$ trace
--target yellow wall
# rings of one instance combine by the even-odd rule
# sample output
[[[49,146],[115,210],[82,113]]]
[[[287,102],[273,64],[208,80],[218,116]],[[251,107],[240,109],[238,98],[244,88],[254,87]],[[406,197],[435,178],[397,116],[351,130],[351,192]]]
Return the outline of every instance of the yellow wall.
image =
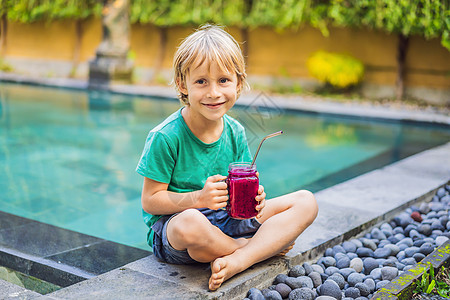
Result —
[[[293,78],[309,78],[305,62],[314,51],[321,50],[350,54],[362,61],[366,65],[365,83],[394,85],[396,77],[396,50],[397,36],[375,31],[354,29],[331,28],[329,37],[325,37],[316,29],[306,26],[296,31],[288,30],[277,32],[269,28],[258,28],[249,31],[249,53],[247,74],[252,75],[262,75],[281,76]],[[75,35],[75,23],[71,21],[60,21],[51,23],[35,23],[31,24],[9,23],[6,57],[71,61],[74,55]],[[450,52],[440,45],[439,39],[426,40],[420,37],[411,37],[406,61],[407,65],[406,85],[446,89],[450,88]],[[135,67],[152,68],[159,53],[159,29],[151,25],[134,24],[131,28],[131,48],[135,55]],[[101,40],[102,34],[100,19],[90,19],[83,22],[82,28],[83,34],[80,60],[85,62],[95,57],[95,51]],[[167,30],[167,45],[162,68],[171,69],[173,55],[177,46],[183,38],[193,31],[193,28],[173,27]],[[238,28],[229,28],[230,32],[239,42],[243,42]]]

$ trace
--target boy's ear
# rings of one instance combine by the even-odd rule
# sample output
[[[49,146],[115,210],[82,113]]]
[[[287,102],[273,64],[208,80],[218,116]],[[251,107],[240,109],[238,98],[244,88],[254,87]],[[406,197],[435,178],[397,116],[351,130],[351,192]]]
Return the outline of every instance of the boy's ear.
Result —
[[[177,78],[176,83],[178,87],[178,89],[182,94],[186,95],[188,94],[185,82],[180,78]]]

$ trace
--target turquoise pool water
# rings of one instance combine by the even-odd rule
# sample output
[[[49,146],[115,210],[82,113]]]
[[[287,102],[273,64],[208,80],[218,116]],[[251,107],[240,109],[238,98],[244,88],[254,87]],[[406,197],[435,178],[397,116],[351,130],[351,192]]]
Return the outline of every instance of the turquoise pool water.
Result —
[[[146,229],[141,217],[140,194],[143,179],[134,171],[142,150],[148,131],[179,107],[179,102],[128,96],[93,91],[89,92],[0,83],[0,210],[24,217],[143,249],[148,249],[145,243]],[[257,164],[261,180],[270,198],[304,188],[316,191],[450,140],[449,128],[431,127],[399,123],[385,123],[290,112],[282,110],[266,110],[249,106],[235,108],[230,114],[245,124],[251,150],[255,151],[261,138],[268,133],[283,130],[283,135],[266,141],[257,159]]]

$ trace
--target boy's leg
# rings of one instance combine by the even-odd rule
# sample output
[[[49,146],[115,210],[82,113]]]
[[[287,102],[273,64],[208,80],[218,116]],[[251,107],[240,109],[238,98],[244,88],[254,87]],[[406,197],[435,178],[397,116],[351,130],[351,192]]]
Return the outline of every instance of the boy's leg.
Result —
[[[188,209],[173,217],[169,222],[167,226],[167,238],[171,246],[177,250],[187,250],[190,257],[199,262],[209,262],[213,261],[217,258],[231,254],[237,249],[248,243],[245,238],[235,239],[223,233],[219,228],[215,226],[199,211],[195,209]]]
[[[212,273],[209,283],[210,290],[216,290],[226,280],[256,263],[271,257],[280,252],[294,242],[299,235],[312,223],[317,215],[318,210],[317,203],[312,193],[305,191],[300,191],[278,198],[267,200],[263,215],[259,220],[262,224],[258,230],[248,243],[242,247],[238,248],[232,253],[216,259],[211,265]]]

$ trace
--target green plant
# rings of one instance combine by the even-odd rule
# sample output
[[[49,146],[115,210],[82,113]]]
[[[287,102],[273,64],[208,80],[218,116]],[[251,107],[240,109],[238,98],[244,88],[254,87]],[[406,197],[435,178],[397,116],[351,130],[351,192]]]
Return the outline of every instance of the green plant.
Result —
[[[12,72],[13,70],[12,66],[10,65],[6,62],[0,57],[0,71],[3,72]]]
[[[345,88],[356,85],[362,80],[364,73],[364,65],[358,60],[348,55],[339,54],[322,51],[317,51],[307,60],[307,67],[311,75],[320,81],[326,83],[328,83],[334,87],[339,88]]]
[[[450,298],[450,283],[449,270],[442,266],[438,273],[439,274],[435,274],[434,268],[430,262],[428,262],[429,266],[429,270],[425,272],[422,277],[418,282],[413,293],[439,294],[441,297]]]

